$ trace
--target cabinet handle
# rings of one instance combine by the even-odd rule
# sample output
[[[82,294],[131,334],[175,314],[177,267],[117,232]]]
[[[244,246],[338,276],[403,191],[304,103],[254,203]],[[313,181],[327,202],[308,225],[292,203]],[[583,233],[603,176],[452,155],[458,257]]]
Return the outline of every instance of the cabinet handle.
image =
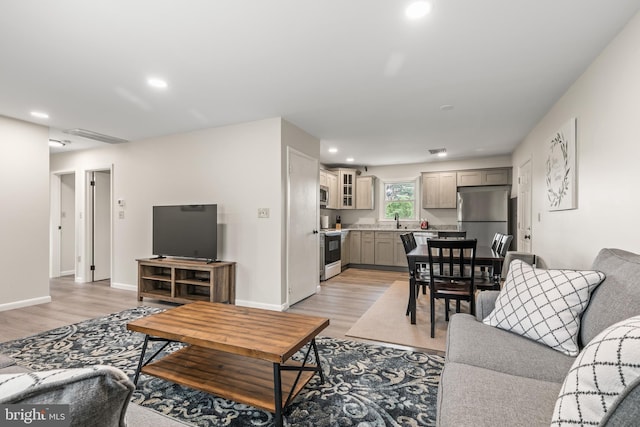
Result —
[[[524,239],[531,239],[531,236],[530,235],[526,235],[525,234]]]
[[[318,234],[318,230],[315,230],[314,228],[313,233],[314,234]]]

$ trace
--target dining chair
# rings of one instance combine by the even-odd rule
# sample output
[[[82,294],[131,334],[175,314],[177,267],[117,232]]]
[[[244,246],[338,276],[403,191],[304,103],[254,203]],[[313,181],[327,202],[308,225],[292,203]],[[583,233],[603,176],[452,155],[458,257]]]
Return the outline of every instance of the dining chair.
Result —
[[[513,239],[513,235],[502,235],[501,240],[496,251],[499,254],[504,257],[510,246]]]
[[[495,251],[497,250],[499,244],[501,243],[503,234],[498,232],[494,234],[491,245],[491,249]]]
[[[410,275],[414,277],[415,285],[414,289],[410,289],[410,292],[415,292],[416,301],[419,294],[420,287],[422,286],[423,294],[426,294],[426,289],[428,286],[428,282],[427,277],[424,276],[426,272],[421,270],[418,265],[415,265],[415,271],[410,270]],[[412,233],[407,233],[405,234],[401,234],[400,236],[406,255],[412,250],[416,248],[417,244],[415,238]],[[409,296],[409,301],[407,305],[406,315],[409,315],[410,311],[410,302],[411,296]],[[407,256],[407,262],[410,267],[409,259]]]
[[[477,239],[431,239],[427,241],[428,247],[429,271],[431,338],[435,336],[435,299],[445,299],[445,318],[448,322],[449,314],[449,300],[456,300],[456,313],[460,312],[461,301],[469,302],[471,314],[475,314],[475,294],[476,290],[475,277],[475,264],[477,244]]]

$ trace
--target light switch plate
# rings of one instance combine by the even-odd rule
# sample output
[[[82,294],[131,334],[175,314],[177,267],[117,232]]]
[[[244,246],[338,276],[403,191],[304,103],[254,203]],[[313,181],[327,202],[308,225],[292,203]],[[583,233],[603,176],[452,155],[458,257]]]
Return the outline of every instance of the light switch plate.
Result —
[[[258,208],[258,218],[269,218],[269,208]]]

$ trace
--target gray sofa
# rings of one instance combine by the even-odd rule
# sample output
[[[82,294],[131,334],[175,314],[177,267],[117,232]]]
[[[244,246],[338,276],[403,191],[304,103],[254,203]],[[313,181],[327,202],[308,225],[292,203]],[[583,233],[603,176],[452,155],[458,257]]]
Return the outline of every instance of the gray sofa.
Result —
[[[98,427],[126,426],[183,427],[190,424],[183,423],[152,410],[140,406],[130,402],[134,386],[130,379],[121,370],[107,366],[98,366],[74,369],[64,369],[35,372],[15,364],[15,360],[0,354],[0,404],[27,404],[31,405],[48,404],[69,404],[71,426],[83,427],[87,426]]]
[[[543,345],[510,332],[483,324],[482,320],[493,310],[498,291],[483,291],[478,296],[475,317],[468,314],[456,314],[451,317],[448,329],[445,365],[442,374],[438,393],[437,426],[549,426],[561,386],[575,359]],[[617,249],[602,249],[593,263],[593,269],[606,273],[606,278],[595,290],[582,316],[579,335],[581,348],[606,328],[618,322],[640,314],[640,255]],[[608,419],[606,425],[640,425],[640,385],[636,385],[625,397]]]

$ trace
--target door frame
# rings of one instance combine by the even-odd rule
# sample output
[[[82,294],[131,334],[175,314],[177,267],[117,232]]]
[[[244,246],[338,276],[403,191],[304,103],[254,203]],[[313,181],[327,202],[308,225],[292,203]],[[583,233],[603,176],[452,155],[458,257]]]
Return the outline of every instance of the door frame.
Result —
[[[520,252],[525,250],[523,242],[524,242],[526,230],[522,231],[523,227],[519,226],[525,217],[523,213],[525,201],[521,196],[520,188],[522,184],[520,179],[522,170],[528,163],[529,175],[528,183],[529,189],[528,193],[529,195],[527,202],[528,206],[528,217],[530,222],[529,227],[529,252],[533,252],[533,235],[532,231],[533,227],[533,208],[532,204],[533,200],[533,182],[532,178],[533,170],[533,160],[531,156],[528,156],[518,167],[518,188],[517,192],[518,196],[518,206],[517,219],[518,223],[517,232],[517,247]]]
[[[110,227],[108,240],[109,244],[109,258],[110,260],[109,273],[110,280],[113,281],[113,268],[114,264],[113,241],[113,231],[114,227],[113,206],[114,198],[113,194],[114,172],[113,164],[102,167],[97,167],[84,170],[84,178],[83,176],[84,189],[81,193],[83,198],[82,204],[85,215],[83,216],[84,222],[82,242],[84,242],[82,253],[82,267],[84,282],[91,283],[92,276],[91,271],[92,242],[91,227],[92,219],[88,216],[93,214],[93,209],[91,197],[91,185],[90,187],[91,175],[95,172],[109,172],[110,177],[109,180],[110,189],[109,200],[109,225]]]
[[[50,172],[50,247],[49,268],[49,278],[61,277],[61,271],[60,267],[61,257],[61,243],[60,234],[57,227],[60,225],[61,199],[61,176],[72,174],[76,177],[76,170],[60,170]],[[74,258],[77,264],[77,247],[78,235],[77,236],[78,227],[77,214],[74,218],[75,239],[74,246]],[[75,202],[77,206],[78,196],[76,188],[75,197]],[[75,271],[77,277],[77,265]]]
[[[286,232],[285,269],[286,292],[285,305],[285,309],[290,308],[291,292],[290,268],[291,264],[290,260],[292,232],[291,215],[291,174],[289,173],[291,165],[291,154],[294,153],[299,156],[315,162],[317,171],[319,171],[319,163],[318,159],[308,155],[291,147],[287,147],[286,184]],[[316,235],[315,256],[315,273],[313,273],[316,280],[316,292],[320,292],[319,267],[319,231]],[[315,220],[316,226],[315,230],[319,230],[319,174],[316,181],[315,202]]]

